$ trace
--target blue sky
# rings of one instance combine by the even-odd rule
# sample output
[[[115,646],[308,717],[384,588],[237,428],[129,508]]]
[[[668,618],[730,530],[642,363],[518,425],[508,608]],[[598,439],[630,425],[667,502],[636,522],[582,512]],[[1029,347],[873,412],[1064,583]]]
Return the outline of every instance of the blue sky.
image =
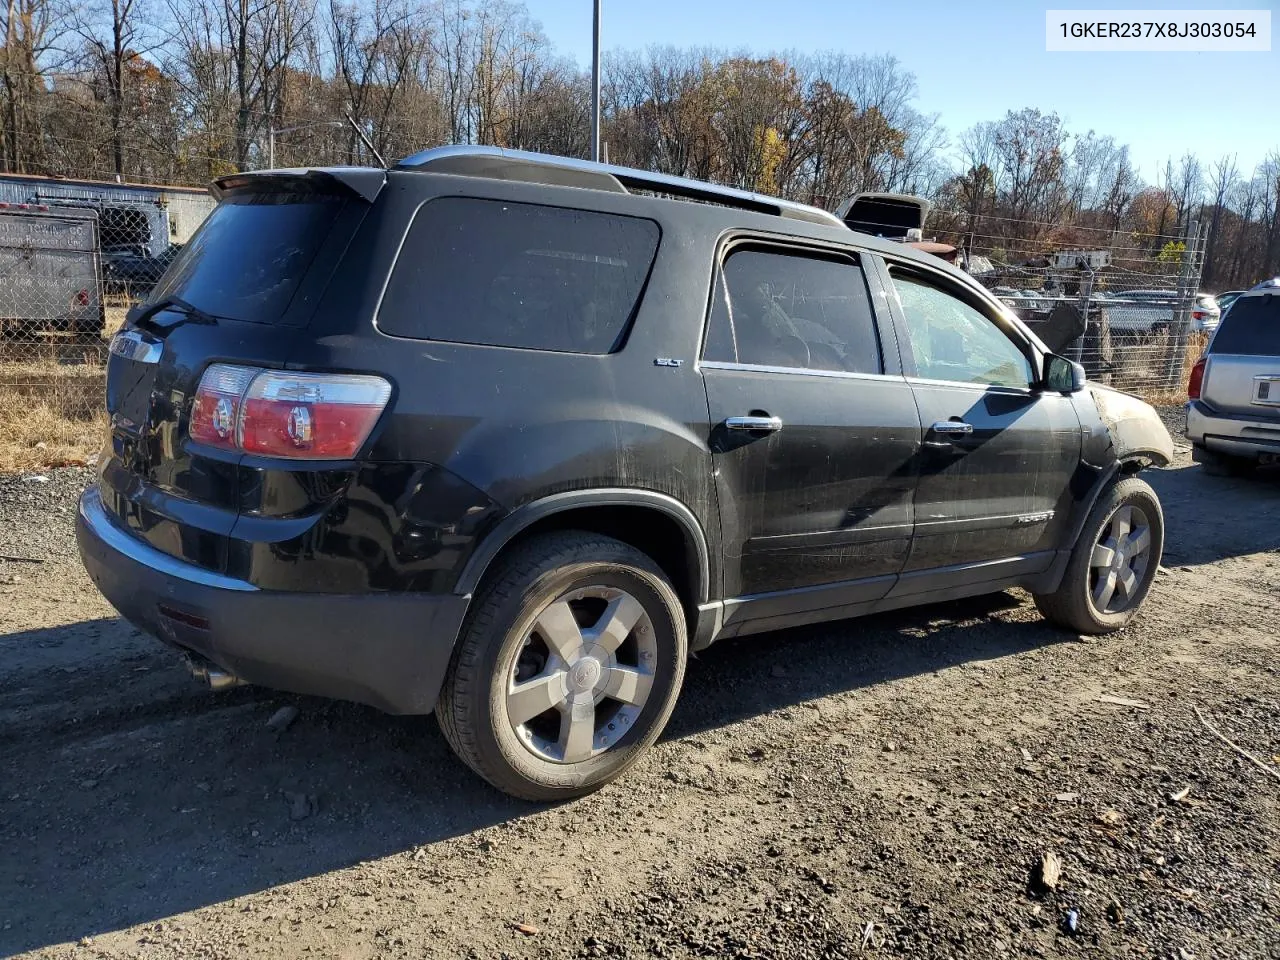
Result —
[[[1275,39],[1270,53],[1049,53],[1045,51],[1045,9],[1268,9],[1280,29],[1276,0],[1242,0],[1236,3],[1122,0],[1088,2],[983,0],[967,3],[936,0],[604,0],[603,49],[665,44],[749,49],[754,52],[792,49],[894,54],[919,80],[919,109],[938,113],[952,135],[978,121],[998,119],[1007,110],[1030,106],[1059,112],[1073,133],[1093,129],[1130,145],[1132,157],[1146,179],[1153,179],[1167,156],[1179,157],[1190,148],[1208,163],[1225,154],[1238,154],[1241,171],[1248,173],[1272,148],[1280,148],[1276,96],[1280,86],[1280,48]],[[586,66],[590,61],[592,0],[525,0],[528,8],[559,50]]]

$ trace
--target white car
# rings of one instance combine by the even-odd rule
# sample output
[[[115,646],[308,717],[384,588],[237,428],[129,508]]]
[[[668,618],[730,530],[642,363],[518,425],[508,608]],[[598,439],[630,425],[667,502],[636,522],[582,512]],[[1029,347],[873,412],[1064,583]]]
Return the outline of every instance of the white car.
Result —
[[[1177,311],[1178,299],[1176,290],[1147,289],[1116,292],[1108,300],[1109,325],[1112,330],[1148,333],[1157,333],[1167,330],[1172,326]],[[1220,310],[1211,294],[1197,293],[1192,311],[1190,330],[1195,331],[1210,331],[1216,329],[1220,318]]]

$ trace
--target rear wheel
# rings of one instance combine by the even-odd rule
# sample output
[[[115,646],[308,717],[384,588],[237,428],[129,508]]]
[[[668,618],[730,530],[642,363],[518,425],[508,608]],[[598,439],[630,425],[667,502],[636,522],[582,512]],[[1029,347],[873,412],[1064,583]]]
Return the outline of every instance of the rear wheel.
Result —
[[[1121,629],[1135,617],[1150,589],[1162,556],[1164,533],[1162,508],[1154,491],[1146,482],[1134,476],[1115,482],[1097,501],[1075,546],[1059,589],[1051,593],[1035,595],[1036,604],[1047,620],[1080,633],[1099,634]]]
[[[493,785],[514,796],[537,801],[565,799],[591,792],[625,772],[657,738],[670,717],[684,674],[687,647],[684,617],[678,597],[664,574],[648,556],[617,540],[589,533],[565,532],[535,538],[503,557],[477,597],[443,687],[436,714],[447,741],[464,762]]]

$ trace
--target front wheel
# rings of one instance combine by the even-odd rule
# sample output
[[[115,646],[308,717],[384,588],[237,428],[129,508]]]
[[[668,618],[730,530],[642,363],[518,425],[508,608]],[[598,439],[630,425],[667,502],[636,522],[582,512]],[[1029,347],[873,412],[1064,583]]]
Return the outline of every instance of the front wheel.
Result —
[[[589,793],[625,772],[658,737],[671,715],[683,678],[687,653],[685,618],[678,597],[662,570],[645,554],[612,538],[581,532],[563,532],[533,538],[501,559],[474,602],[436,708],[441,729],[454,751],[474,771],[504,792],[533,801],[557,801]]]
[[[1074,548],[1061,584],[1055,592],[1035,595],[1036,604],[1046,619],[1060,626],[1085,634],[1103,634],[1123,628],[1135,617],[1151,587],[1162,556],[1164,533],[1163,511],[1154,490],[1138,477],[1129,477],[1116,482],[1103,492],[1090,514]]]

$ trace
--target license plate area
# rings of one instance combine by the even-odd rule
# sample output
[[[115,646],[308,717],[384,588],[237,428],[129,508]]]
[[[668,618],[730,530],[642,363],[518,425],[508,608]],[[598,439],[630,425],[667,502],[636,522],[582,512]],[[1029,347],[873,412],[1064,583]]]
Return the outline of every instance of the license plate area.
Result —
[[[1253,403],[1268,406],[1280,406],[1280,375],[1265,375],[1253,378]]]
[[[151,405],[151,400],[163,346],[161,342],[137,331],[129,331],[116,335],[110,346],[107,375],[107,409],[113,427],[135,437],[141,436],[147,428]]]

